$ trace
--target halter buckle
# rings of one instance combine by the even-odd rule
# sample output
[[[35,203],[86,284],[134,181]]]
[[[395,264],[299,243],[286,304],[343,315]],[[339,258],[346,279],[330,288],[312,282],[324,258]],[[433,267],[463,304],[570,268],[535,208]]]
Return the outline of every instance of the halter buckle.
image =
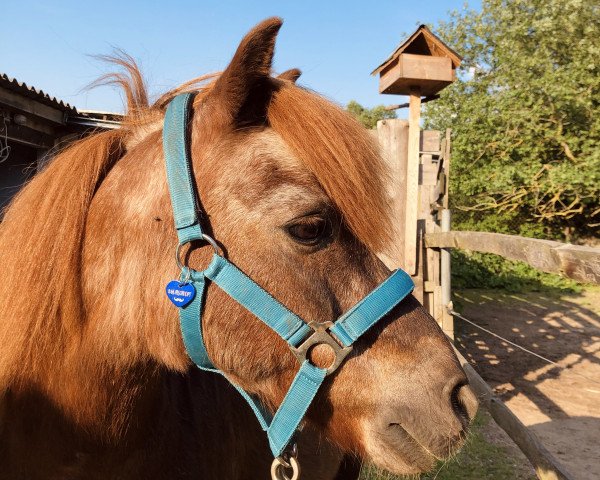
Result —
[[[330,366],[326,369],[326,375],[329,375],[336,371],[337,369],[352,350],[352,346],[344,347],[335,339],[328,329],[333,326],[333,322],[328,321],[324,322],[318,322],[314,321],[307,324],[313,331],[306,340],[297,347],[291,349],[301,365],[306,359],[310,360],[308,356],[311,348],[317,345],[327,345],[332,348],[335,356],[334,360]]]

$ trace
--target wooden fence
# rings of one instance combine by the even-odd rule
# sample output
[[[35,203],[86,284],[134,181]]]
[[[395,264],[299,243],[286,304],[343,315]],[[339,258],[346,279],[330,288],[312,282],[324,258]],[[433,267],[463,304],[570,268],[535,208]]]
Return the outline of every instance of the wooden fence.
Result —
[[[451,247],[471,251],[496,254],[511,260],[522,261],[539,270],[550,273],[556,273],[581,282],[600,284],[600,249],[557,242],[496,233],[464,231],[444,231],[425,234],[425,248],[430,249],[441,249],[448,252]],[[458,356],[469,379],[471,387],[476,393],[482,405],[488,410],[495,421],[513,440],[533,465],[539,479],[568,479],[572,478],[563,465],[558,462],[539,440],[504,404],[461,354],[457,351]],[[451,291],[449,267],[447,274],[442,276],[442,288],[446,291]],[[447,310],[453,309],[450,299],[441,307]],[[444,230],[449,230],[449,211],[446,212],[447,221]]]
[[[386,120],[378,122],[376,134],[392,175],[388,195],[394,211],[395,244],[379,255],[390,268],[404,268],[415,280],[415,295],[429,311],[449,337],[454,337],[451,295],[450,249],[455,248],[499,255],[507,259],[522,261],[541,271],[560,274],[581,282],[600,283],[600,249],[516,236],[483,232],[451,231],[448,204],[448,180],[450,169],[450,132],[424,131],[420,133],[419,165],[409,165],[409,122],[401,120]],[[571,476],[564,467],[543,445],[535,434],[528,429],[494,393],[490,387],[457,350],[458,356],[481,405],[488,410],[494,420],[511,438],[530,461],[540,480],[572,480]]]
[[[566,244],[554,241],[536,239],[495,233],[463,231],[447,231],[449,232],[429,233],[425,235],[425,245],[429,248],[456,248],[473,251],[496,254],[508,259],[525,262],[539,270],[550,273],[556,273],[584,283],[600,283],[600,249],[596,248]]]
[[[393,119],[378,122],[377,129],[374,133],[378,139],[383,155],[389,166],[391,177],[388,189],[389,197],[393,212],[394,244],[387,250],[381,253],[381,257],[390,268],[402,268],[412,276],[415,283],[415,296],[423,304],[442,327],[445,333],[453,338],[453,319],[441,306],[445,293],[442,288],[443,260],[445,253],[437,249],[425,247],[424,240],[426,233],[442,232],[442,211],[448,208],[448,182],[451,147],[449,130],[443,133],[438,131],[421,131],[419,139],[419,161],[416,165],[410,162],[408,153],[410,125],[408,121]]]

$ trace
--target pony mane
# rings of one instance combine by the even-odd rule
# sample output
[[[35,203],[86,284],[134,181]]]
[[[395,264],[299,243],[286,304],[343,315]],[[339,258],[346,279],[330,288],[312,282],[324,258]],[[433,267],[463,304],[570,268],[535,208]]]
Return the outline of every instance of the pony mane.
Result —
[[[2,317],[2,327],[0,331],[0,389],[15,378],[18,370],[41,373],[48,370],[49,360],[55,358],[54,353],[64,351],[67,339],[77,338],[83,313],[80,284],[81,252],[88,209],[97,187],[113,164],[123,155],[123,131],[117,130],[92,135],[69,146],[54,159],[19,192],[8,207],[0,227],[0,264],[4,281],[0,283],[0,310]],[[45,337],[52,341],[39,341]]]

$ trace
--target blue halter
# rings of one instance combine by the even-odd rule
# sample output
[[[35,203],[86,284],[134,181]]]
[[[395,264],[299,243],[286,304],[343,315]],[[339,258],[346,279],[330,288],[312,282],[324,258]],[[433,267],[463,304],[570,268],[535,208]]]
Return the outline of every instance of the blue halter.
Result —
[[[182,335],[188,355],[198,367],[204,370],[222,374],[211,362],[204,343],[202,331],[203,301],[208,280],[214,282],[231,297],[271,328],[286,342],[299,361],[300,367],[281,405],[272,417],[259,401],[236,385],[232,384],[247,401],[267,435],[274,457],[280,457],[291,441],[317,392],[327,375],[333,373],[351,351],[353,343],[412,292],[414,285],[409,275],[401,270],[396,270],[383,282],[335,322],[306,322],[288,309],[220,254],[216,243],[202,231],[198,210],[198,198],[195,191],[188,152],[188,124],[193,93],[177,95],[169,104],[164,119],[163,146],[175,225],[179,241],[177,252],[177,263],[181,269],[181,276],[173,288],[172,283],[167,288],[168,295],[188,296],[188,300],[179,310]],[[182,246],[196,240],[209,242],[216,251],[206,270],[199,272],[181,264],[178,254]],[[335,362],[327,369],[316,367],[308,357],[308,350],[316,344],[328,344],[335,353]],[[183,292],[186,287],[190,293]]]

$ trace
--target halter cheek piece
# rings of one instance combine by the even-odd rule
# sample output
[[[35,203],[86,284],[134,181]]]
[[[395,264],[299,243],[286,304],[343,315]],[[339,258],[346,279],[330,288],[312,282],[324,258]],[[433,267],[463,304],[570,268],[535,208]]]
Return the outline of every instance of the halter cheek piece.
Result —
[[[212,282],[282,337],[298,359],[300,367],[281,405],[272,417],[259,401],[236,385],[232,384],[247,401],[267,434],[272,453],[276,457],[273,470],[290,466],[282,456],[297,430],[324,379],[338,368],[352,349],[353,343],[412,292],[414,285],[409,275],[397,269],[383,282],[335,322],[306,322],[288,309],[220,254],[217,243],[202,231],[198,210],[198,199],[194,186],[189,155],[188,123],[193,93],[177,95],[169,104],[164,119],[163,144],[167,175],[176,229],[179,241],[176,254],[177,264],[181,270],[180,279],[167,285],[167,295],[178,307],[182,334],[187,353],[200,369],[222,374],[211,362],[206,350],[202,330],[202,314],[207,282]],[[215,250],[211,263],[204,271],[195,271],[180,261],[180,248],[191,241],[207,241]],[[335,361],[327,368],[320,368],[312,364],[308,356],[312,346],[326,344],[335,352]]]

